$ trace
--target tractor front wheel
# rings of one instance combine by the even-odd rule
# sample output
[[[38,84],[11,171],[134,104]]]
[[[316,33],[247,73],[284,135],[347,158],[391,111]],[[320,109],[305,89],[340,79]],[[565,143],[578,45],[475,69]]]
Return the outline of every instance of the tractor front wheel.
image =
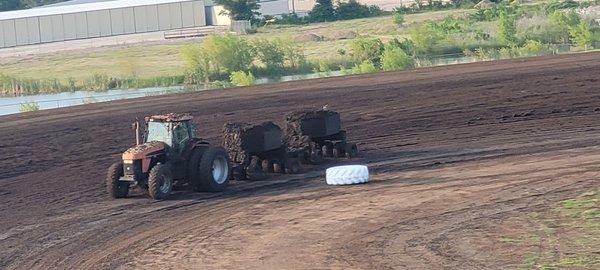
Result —
[[[162,164],[156,164],[150,171],[148,181],[148,193],[150,197],[156,200],[160,200],[168,198],[172,190],[173,186],[173,179],[171,170],[168,165]]]
[[[129,190],[129,183],[124,181],[119,181],[120,177],[122,177],[124,173],[123,168],[123,162],[116,162],[109,167],[107,175],[106,182],[107,190],[111,197],[116,198],[123,198],[128,196]]]

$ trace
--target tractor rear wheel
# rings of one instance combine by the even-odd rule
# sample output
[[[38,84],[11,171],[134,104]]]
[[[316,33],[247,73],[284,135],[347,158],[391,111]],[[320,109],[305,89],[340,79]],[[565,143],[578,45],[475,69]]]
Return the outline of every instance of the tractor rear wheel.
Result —
[[[129,190],[129,183],[124,181],[118,180],[124,175],[123,168],[123,162],[116,162],[109,167],[106,180],[106,186],[108,192],[112,198],[123,198],[128,196]]]
[[[223,147],[209,147],[202,156],[198,165],[197,177],[199,181],[197,183],[202,191],[217,192],[224,190],[228,184],[230,173],[230,162],[228,154]]]
[[[162,164],[156,164],[150,171],[148,181],[148,193],[150,197],[156,200],[160,200],[168,198],[172,190],[173,186],[173,179],[171,170],[168,165]]]

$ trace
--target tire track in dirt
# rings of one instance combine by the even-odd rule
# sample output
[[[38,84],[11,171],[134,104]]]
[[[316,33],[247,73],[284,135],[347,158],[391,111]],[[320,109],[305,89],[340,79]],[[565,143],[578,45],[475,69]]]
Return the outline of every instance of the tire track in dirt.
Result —
[[[496,262],[490,255],[494,250],[472,250],[456,237],[469,233],[477,233],[478,225],[570,196],[597,184],[593,176],[598,153],[596,139],[600,133],[600,90],[599,85],[600,53],[584,54],[500,61],[286,83],[119,101],[0,117],[0,184],[0,216],[9,218],[0,220],[0,268],[147,268],[165,266],[186,268],[201,265],[205,268],[311,268],[315,266],[347,268],[442,268],[446,265],[469,268],[507,266],[511,262]],[[215,195],[181,192],[172,200],[154,203],[141,194],[125,200],[107,200],[102,181],[107,167],[133,139],[128,123],[136,117],[168,111],[192,113],[201,132],[208,140],[216,142],[223,123],[231,120],[246,121],[281,120],[286,112],[303,107],[320,107],[326,104],[341,112],[351,140],[360,142],[363,155],[360,160],[372,164],[375,181],[369,185],[338,189],[325,186],[318,177],[322,172],[307,174],[295,179],[276,177],[264,183],[235,183],[226,193]],[[527,164],[532,169],[512,171]]]

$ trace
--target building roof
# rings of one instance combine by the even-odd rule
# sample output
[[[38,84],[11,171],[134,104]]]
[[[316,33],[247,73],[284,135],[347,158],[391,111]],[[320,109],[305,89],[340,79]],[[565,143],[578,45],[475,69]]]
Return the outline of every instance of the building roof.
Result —
[[[140,6],[159,4],[183,2],[193,1],[191,0],[125,0],[103,1],[99,2],[96,0],[97,2],[78,4],[59,6],[50,6],[31,9],[4,12],[0,12],[0,20],[4,20],[24,18],[65,14],[82,12],[100,10]]]
[[[74,5],[91,3],[104,2],[113,1],[117,1],[115,0],[70,0],[72,1],[59,2],[57,3],[40,6],[34,7],[35,9],[39,8],[52,7],[61,6]]]

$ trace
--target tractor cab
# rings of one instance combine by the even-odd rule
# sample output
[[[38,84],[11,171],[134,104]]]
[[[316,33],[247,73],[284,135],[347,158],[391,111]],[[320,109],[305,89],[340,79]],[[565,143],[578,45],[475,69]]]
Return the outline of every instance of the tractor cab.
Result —
[[[142,140],[144,143],[149,142],[163,142],[172,152],[180,152],[184,149],[186,144],[190,139],[195,137],[194,127],[191,121],[192,117],[186,114],[168,114],[164,115],[158,115],[150,116],[145,118],[146,125],[146,129]],[[136,129],[136,134],[139,134],[139,128]]]

